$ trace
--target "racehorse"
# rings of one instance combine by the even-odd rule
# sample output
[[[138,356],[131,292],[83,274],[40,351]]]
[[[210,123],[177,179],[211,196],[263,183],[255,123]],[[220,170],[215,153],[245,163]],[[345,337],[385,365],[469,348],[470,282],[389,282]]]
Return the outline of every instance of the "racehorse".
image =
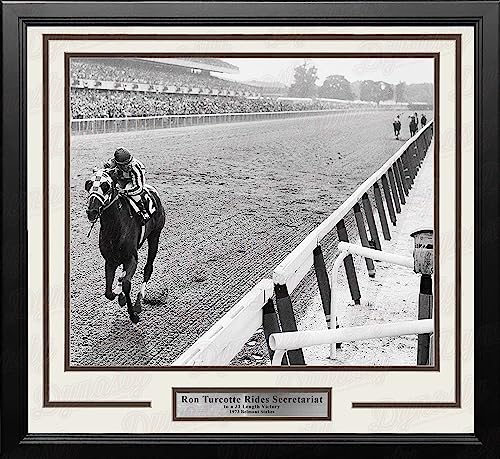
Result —
[[[116,187],[116,179],[107,168],[94,171],[93,177],[85,182],[85,188],[89,195],[86,213],[89,221],[93,224],[100,218],[99,249],[105,261],[105,278],[106,282],[105,295],[108,300],[113,300],[118,294],[118,302],[122,307],[126,304],[131,321],[135,324],[139,321],[139,314],[142,310],[142,301],[145,295],[147,285],[153,272],[153,263],[157,254],[160,234],[165,224],[165,212],[157,192],[150,187],[156,210],[143,228],[140,218],[133,211],[126,197],[119,193]],[[133,305],[130,296],[132,279],[136,271],[138,259],[138,250],[147,238],[148,244],[148,253],[142,286]],[[121,264],[125,273],[119,280],[122,290],[119,294],[114,292],[112,288],[116,270]]]
[[[394,120],[393,123],[394,132],[396,139],[400,140],[399,139],[399,138],[401,127],[401,122],[398,120]]]
[[[417,132],[418,126],[414,116],[411,116],[409,127],[410,133],[410,137],[413,137]]]

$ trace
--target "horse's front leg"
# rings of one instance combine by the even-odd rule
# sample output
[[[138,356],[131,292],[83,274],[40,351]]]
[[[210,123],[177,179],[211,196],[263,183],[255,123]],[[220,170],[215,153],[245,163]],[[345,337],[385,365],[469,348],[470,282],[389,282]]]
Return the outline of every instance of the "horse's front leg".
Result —
[[[135,253],[128,262],[124,263],[125,276],[122,281],[122,288],[126,299],[127,307],[130,318],[133,323],[137,323],[139,321],[139,317],[137,313],[134,309],[130,296],[131,288],[131,281],[135,273],[137,266],[137,253]]]
[[[117,264],[109,263],[111,262],[107,261],[105,263],[105,276],[106,282],[105,295],[108,300],[113,300],[116,296],[116,295],[112,290],[112,286],[114,279],[116,270],[118,266]]]

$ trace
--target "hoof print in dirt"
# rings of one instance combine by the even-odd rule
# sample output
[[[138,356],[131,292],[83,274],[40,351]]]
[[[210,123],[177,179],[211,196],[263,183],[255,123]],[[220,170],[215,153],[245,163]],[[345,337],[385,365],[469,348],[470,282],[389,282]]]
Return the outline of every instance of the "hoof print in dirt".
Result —
[[[196,271],[193,275],[192,279],[194,283],[195,282],[199,282],[198,283],[204,282],[208,279],[203,271]]]
[[[161,304],[162,302],[160,299],[152,297],[148,298],[146,298],[142,301],[145,305],[149,305],[156,306]]]

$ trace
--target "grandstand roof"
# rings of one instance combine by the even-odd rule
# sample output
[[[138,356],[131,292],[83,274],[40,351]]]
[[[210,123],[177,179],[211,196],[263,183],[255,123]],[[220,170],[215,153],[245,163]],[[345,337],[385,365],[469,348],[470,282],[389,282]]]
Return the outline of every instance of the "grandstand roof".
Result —
[[[143,60],[151,61],[171,65],[175,65],[184,67],[210,71],[224,73],[228,73],[235,74],[239,73],[239,68],[220,59],[207,57],[200,58],[192,57],[176,57],[174,58],[143,58]]]

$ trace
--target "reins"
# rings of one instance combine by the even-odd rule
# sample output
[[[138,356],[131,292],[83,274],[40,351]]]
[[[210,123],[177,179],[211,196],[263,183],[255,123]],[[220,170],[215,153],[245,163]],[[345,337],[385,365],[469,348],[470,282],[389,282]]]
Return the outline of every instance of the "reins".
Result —
[[[90,235],[93,229],[95,224],[99,218],[100,216],[100,214],[92,224],[90,229],[87,235],[87,237],[90,237]]]
[[[89,231],[87,237],[90,237],[90,235],[96,223],[100,218],[103,212],[109,208],[115,201],[117,201],[120,195],[121,194],[117,193],[115,195],[108,204],[101,207],[96,218],[93,222]]]

